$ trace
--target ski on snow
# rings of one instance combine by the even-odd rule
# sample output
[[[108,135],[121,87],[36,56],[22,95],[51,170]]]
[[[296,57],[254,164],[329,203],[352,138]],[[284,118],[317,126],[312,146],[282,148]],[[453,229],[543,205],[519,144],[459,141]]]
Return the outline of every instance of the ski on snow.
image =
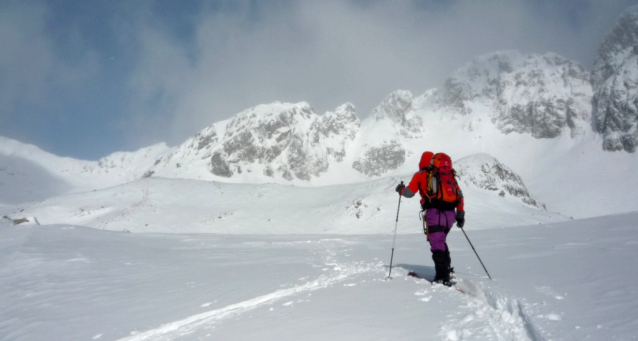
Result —
[[[458,291],[462,293],[466,293],[463,290],[456,286],[456,281],[450,281],[450,285],[447,285],[442,283],[438,283],[428,279],[422,276],[415,272],[411,271],[406,274],[411,277],[412,277],[425,280],[429,282],[430,284],[434,285],[441,284],[439,285],[444,285],[450,287],[452,287]]]

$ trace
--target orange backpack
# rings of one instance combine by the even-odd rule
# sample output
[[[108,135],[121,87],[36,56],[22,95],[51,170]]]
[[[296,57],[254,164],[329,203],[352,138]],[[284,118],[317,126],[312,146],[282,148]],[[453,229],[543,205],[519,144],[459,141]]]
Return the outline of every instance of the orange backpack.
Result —
[[[456,173],[452,167],[452,160],[446,153],[437,153],[432,157],[431,164],[431,170],[428,175],[428,183],[426,195],[433,207],[442,210],[451,210],[455,208],[463,198],[462,193],[458,186],[456,179],[455,180]]]

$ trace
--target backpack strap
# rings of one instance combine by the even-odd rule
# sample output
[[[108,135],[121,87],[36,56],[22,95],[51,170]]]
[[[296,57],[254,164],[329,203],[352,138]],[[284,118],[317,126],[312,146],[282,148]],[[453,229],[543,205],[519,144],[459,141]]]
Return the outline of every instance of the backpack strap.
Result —
[[[427,187],[425,191],[424,192],[421,186],[421,182],[419,182],[418,185],[419,191],[419,195],[420,193],[421,197],[426,199],[426,201],[431,201],[430,197],[427,193]],[[428,180],[428,187],[429,185],[429,177],[431,176],[432,170],[432,166],[430,165],[428,166],[423,168],[418,172],[422,173],[424,172],[426,173],[426,177]]]

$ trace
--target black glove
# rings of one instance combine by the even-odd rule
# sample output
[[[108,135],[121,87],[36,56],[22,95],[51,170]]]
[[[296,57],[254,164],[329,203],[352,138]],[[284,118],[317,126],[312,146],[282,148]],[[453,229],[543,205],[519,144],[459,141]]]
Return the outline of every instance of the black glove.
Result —
[[[463,211],[457,211],[456,218],[457,225],[459,228],[463,228],[465,221],[465,212]]]
[[[402,181],[396,188],[396,192],[398,192],[401,196],[402,192],[402,191],[405,187],[404,183]]]

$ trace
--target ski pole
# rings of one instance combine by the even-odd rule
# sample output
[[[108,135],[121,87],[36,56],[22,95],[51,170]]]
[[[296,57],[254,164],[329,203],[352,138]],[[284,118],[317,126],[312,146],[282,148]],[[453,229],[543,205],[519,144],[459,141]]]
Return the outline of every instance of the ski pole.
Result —
[[[391,278],[391,273],[393,260],[393,256],[395,247],[396,235],[397,230],[399,213],[401,200],[401,195],[399,192],[399,199],[398,203],[397,214],[395,224],[393,242],[392,246],[391,259],[389,273],[387,278]],[[401,181],[401,184],[403,184],[403,181]]]
[[[472,248],[482,266],[488,276],[488,277],[491,281],[492,279],[479,256],[477,252],[474,247],[469,238],[465,232],[463,228],[461,228],[462,231]]]

